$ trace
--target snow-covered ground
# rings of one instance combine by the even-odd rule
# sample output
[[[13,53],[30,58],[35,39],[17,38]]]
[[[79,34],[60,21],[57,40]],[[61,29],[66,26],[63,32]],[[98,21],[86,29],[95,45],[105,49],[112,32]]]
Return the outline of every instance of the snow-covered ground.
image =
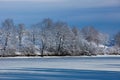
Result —
[[[111,56],[105,55],[107,56],[101,56],[83,57],[47,57],[42,58],[40,57],[28,57],[30,58],[25,57],[5,58],[0,58],[0,80],[18,80],[22,79],[33,80],[119,80],[120,78],[120,56]]]

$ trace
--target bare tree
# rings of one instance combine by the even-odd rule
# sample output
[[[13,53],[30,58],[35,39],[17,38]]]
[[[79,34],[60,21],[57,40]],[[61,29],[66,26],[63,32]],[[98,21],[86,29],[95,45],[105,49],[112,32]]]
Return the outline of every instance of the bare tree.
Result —
[[[117,45],[119,48],[120,46],[120,32],[118,32],[115,36],[114,40],[115,39],[116,46]]]
[[[60,22],[56,22],[55,25],[55,26],[54,30],[55,28],[54,32],[55,36],[56,50],[56,55],[65,55],[67,52],[68,51],[70,50],[68,48],[70,45],[70,43],[69,43],[73,35],[72,32],[66,23],[62,22],[58,21]],[[67,48],[68,50],[66,50]]]
[[[2,41],[1,39],[2,43],[2,44],[4,52],[3,53],[5,53],[7,55],[11,55],[9,54],[13,55],[16,48],[15,49],[16,45],[16,40],[15,42],[16,38],[16,29],[12,19],[6,19],[2,24],[1,30],[2,32],[2,39],[1,37]],[[13,43],[14,43],[14,44],[13,45]],[[3,54],[3,55],[4,55],[5,54]]]
[[[41,57],[43,57],[45,52],[44,52],[47,48],[48,45],[46,44],[49,43],[48,39],[49,41],[49,36],[52,25],[53,24],[51,19],[47,18],[48,19],[45,19],[41,22],[35,25],[39,28],[37,28],[38,30],[39,39],[40,43]]]
[[[18,51],[16,52],[22,52],[22,50],[24,54],[23,54],[24,56],[37,55],[33,53],[39,52],[38,56],[39,55],[41,55],[42,58],[45,55],[54,55],[59,56],[72,55],[96,55],[100,53],[107,52],[107,51],[110,53],[109,51],[116,52],[118,53],[120,48],[120,32],[118,32],[115,36],[115,41],[117,46],[114,47],[109,49],[101,48],[99,47],[100,45],[105,46],[108,41],[108,35],[102,33],[98,31],[93,27],[85,27],[81,30],[78,28],[77,27],[71,28],[67,23],[59,21],[55,22],[54,22],[50,19],[48,18],[34,25],[30,28],[26,28],[24,24],[17,24],[19,25],[15,26],[12,19],[6,19],[2,24],[0,31],[0,47],[2,47],[3,51],[3,53],[7,53],[4,55],[10,55],[13,50],[15,52],[17,49]]]
[[[74,37],[72,43],[72,51],[73,49],[72,53],[73,51],[72,55],[81,55],[81,48],[82,50],[81,46],[83,46],[81,44],[83,39],[82,35],[80,31],[77,27],[73,27],[72,30],[72,31],[74,35]]]
[[[22,41],[24,36],[25,30],[25,25],[23,24],[19,24],[17,29],[18,35],[18,39],[19,47],[23,46],[22,45]]]
[[[93,27],[85,27],[80,31],[84,34],[83,35],[88,42],[95,42],[98,46],[99,42],[99,32]]]
[[[3,32],[4,42],[4,48],[3,48],[5,51],[8,45],[9,40],[11,36],[14,31],[13,30],[14,28],[14,24],[12,19],[6,19],[2,24],[2,32],[3,30],[2,34]]]

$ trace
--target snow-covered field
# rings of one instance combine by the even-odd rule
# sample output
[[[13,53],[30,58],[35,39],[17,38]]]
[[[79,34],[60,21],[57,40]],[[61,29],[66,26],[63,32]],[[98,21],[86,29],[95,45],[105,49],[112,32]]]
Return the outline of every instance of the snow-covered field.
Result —
[[[0,58],[0,80],[36,80],[120,80],[120,56],[99,56],[95,57],[95,56],[93,57],[51,57],[53,58],[47,57],[43,58],[39,57],[28,57],[30,58],[24,57],[6,58]]]

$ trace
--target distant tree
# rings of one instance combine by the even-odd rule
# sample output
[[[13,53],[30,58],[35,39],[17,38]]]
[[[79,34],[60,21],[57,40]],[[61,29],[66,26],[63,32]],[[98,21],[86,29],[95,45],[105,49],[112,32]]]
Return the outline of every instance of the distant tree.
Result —
[[[99,38],[99,44],[107,45],[109,41],[109,35],[104,33],[100,33],[100,31],[98,37],[99,35],[98,40]]]
[[[23,24],[19,24],[17,28],[18,35],[18,39],[19,47],[23,46],[22,45],[22,41],[25,33],[25,25]]]
[[[81,51],[82,47],[81,49],[82,44],[81,44],[83,39],[82,35],[80,31],[77,27],[73,27],[72,30],[74,36],[73,40],[72,47],[73,52],[72,55],[81,55]]]
[[[30,28],[26,28],[24,24],[18,24],[16,27],[12,19],[6,19],[2,24],[0,28],[0,49],[3,54],[1,55],[16,55],[16,52],[21,53],[23,52],[25,54],[21,54],[25,56],[37,55],[41,55],[42,58],[45,55],[56,55],[61,56],[70,55],[74,56],[79,55],[88,55],[88,56],[100,54],[105,54],[103,53],[110,54],[116,54],[120,53],[120,32],[118,32],[115,36],[115,40],[116,44],[114,47],[108,48],[105,46],[108,42],[109,38],[108,35],[100,32],[93,27],[85,27],[80,30],[78,27],[75,27],[71,28],[67,23],[59,21],[55,22],[48,18],[47,18],[42,21],[36,24],[31,26]],[[101,47],[102,45],[102,49]],[[37,53],[38,52],[40,53]]]
[[[4,52],[3,56],[4,55],[11,55],[9,54],[13,55],[16,48],[16,29],[12,19],[7,19],[2,23],[1,32],[2,32],[1,35],[2,35],[1,38],[1,42]]]
[[[37,24],[37,26],[39,30],[39,37],[41,48],[40,46],[41,53],[41,57],[43,57],[44,53],[44,52],[47,48],[48,45],[46,44],[50,42],[48,41],[49,39],[49,35],[50,33],[49,32],[53,24],[51,19],[47,18],[48,19],[45,19],[41,22]]]
[[[115,40],[116,45],[119,47],[120,47],[120,32],[118,32],[115,36],[114,38]]]
[[[37,29],[36,25],[32,25],[31,29],[29,30],[31,41],[33,44],[34,45],[36,45],[37,36],[39,35],[38,32],[38,27]]]
[[[54,31],[54,34],[55,34],[55,43],[56,43],[56,55],[65,55],[67,53],[67,50],[64,50],[67,49],[70,46],[70,43],[69,42],[70,42],[72,35],[71,33],[73,32],[69,29],[68,25],[65,23],[64,22],[61,22],[60,21],[55,23],[55,31]],[[68,51],[69,51],[69,50]],[[66,52],[65,51],[66,51]]]
[[[85,27],[80,31],[84,34],[83,35],[88,42],[93,42],[98,43],[99,41],[98,37],[99,33],[94,27]]]
[[[8,43],[11,37],[13,32],[14,32],[14,29],[15,27],[12,19],[6,19],[2,24],[2,30],[4,42],[3,41],[4,45],[4,48],[3,48],[5,51],[8,46]]]

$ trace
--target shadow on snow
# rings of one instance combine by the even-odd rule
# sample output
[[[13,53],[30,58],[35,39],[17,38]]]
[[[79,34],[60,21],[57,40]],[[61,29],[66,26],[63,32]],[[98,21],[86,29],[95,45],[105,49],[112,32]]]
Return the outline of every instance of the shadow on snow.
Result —
[[[65,69],[49,68],[23,68],[19,69],[5,69],[6,72],[1,72],[2,71],[4,71],[4,69],[1,69],[0,72],[0,76],[0,80],[24,80],[22,79],[27,80],[25,79],[30,80],[119,80],[120,78],[120,72],[114,71],[106,71],[90,70],[81,70],[69,69]]]

